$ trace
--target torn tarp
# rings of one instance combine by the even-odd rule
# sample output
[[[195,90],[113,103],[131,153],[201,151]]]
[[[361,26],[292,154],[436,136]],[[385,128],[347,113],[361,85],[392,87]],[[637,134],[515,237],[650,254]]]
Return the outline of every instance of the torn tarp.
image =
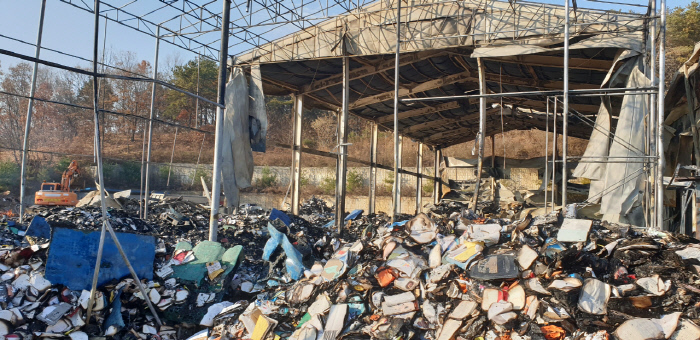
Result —
[[[253,151],[260,152],[266,152],[267,117],[265,103],[265,97],[263,91],[262,78],[260,68],[260,64],[253,64],[251,67],[251,78],[249,90],[249,113],[250,135],[251,147]]]

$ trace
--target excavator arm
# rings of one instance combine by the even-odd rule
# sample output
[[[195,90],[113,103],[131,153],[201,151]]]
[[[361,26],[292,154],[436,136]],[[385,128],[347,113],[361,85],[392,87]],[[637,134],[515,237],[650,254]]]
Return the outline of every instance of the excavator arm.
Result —
[[[81,171],[78,165],[77,161],[73,160],[68,167],[63,173],[61,183],[61,191],[67,192],[70,191],[70,187],[73,180],[81,175]]]

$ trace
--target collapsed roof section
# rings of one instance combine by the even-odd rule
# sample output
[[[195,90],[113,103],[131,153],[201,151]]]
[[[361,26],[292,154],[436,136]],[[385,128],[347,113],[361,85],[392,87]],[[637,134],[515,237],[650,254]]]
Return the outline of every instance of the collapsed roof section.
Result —
[[[400,98],[413,98],[478,94],[477,56],[483,59],[488,91],[492,93],[561,90],[563,86],[563,41],[564,7],[551,4],[503,2],[413,0],[402,4],[405,13],[401,15]],[[302,94],[306,96],[305,106],[335,110],[341,107],[342,75],[342,56],[350,56],[350,113],[373,121],[388,129],[393,128],[394,71],[396,39],[396,2],[378,1],[359,12],[341,16],[271,42],[238,57],[235,61],[237,65],[260,64],[266,95]],[[577,8],[571,11],[570,68],[570,90],[598,89],[613,66],[616,58],[625,50],[643,52],[645,19],[640,15]],[[445,147],[474,139],[478,129],[478,97],[399,103],[399,130],[402,135],[434,146]],[[518,96],[488,98],[490,108],[487,113],[486,136],[511,130],[545,129],[546,94]],[[592,120],[599,110],[599,96],[571,96],[570,108],[585,118],[570,118],[569,135],[586,139],[590,134]]]

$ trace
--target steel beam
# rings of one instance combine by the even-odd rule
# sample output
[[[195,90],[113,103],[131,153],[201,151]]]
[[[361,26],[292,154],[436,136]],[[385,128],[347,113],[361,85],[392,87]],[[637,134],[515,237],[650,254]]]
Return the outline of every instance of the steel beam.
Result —
[[[374,214],[376,207],[376,193],[377,171],[377,154],[378,132],[378,125],[373,122],[371,130],[370,155],[370,167],[369,190],[369,201],[368,214]]]
[[[567,189],[568,175],[567,170],[568,152],[568,126],[569,104],[569,53],[570,25],[570,0],[565,0],[565,12],[564,35],[564,44],[563,69],[564,73],[563,78],[564,85],[563,92],[563,106],[562,151],[562,205],[563,209],[566,209],[567,201]]]
[[[38,62],[35,61],[33,65],[32,79],[31,84],[24,135],[22,153],[21,167],[20,184],[20,208],[19,215],[20,223],[22,223],[24,219],[25,200],[27,163],[29,144],[29,136],[31,128],[31,124],[34,98],[36,87],[38,68]],[[35,52],[35,58],[39,60],[40,54],[46,4],[46,0],[42,0],[40,10],[40,15]]]
[[[440,201],[441,195],[440,190],[441,192],[441,180],[439,168],[440,166],[442,155],[442,150],[436,147],[435,152],[434,167],[433,190],[433,203],[437,205]]]
[[[157,86],[156,82],[152,82],[151,104],[149,117],[148,134],[148,141],[146,153],[145,189],[142,215],[144,220],[148,220],[148,208],[150,196],[150,181],[151,159],[153,128],[153,122],[155,117],[156,103],[156,92]],[[158,61],[160,41],[160,26],[158,26],[156,34],[156,40],[153,71],[153,79],[157,81],[158,73]]]
[[[565,67],[561,57],[555,56],[531,55],[520,55],[518,56],[507,56],[495,58],[484,58],[484,60],[502,63],[526,64],[530,66],[545,67],[550,67],[554,68],[561,67]],[[608,72],[610,68],[613,64],[613,60],[586,59],[584,58],[571,58],[569,68],[585,70],[591,70],[604,72]]]
[[[478,145],[477,177],[472,204],[472,209],[476,212],[478,202],[480,183],[483,167],[483,163],[484,145],[485,137],[484,137],[486,125],[486,97],[480,97],[479,112],[479,120]],[[485,70],[482,58],[477,58],[477,61],[479,73],[479,90],[481,95],[486,94],[487,91],[486,86]]]
[[[660,7],[659,42],[659,49],[658,54],[659,58],[658,87],[658,108],[656,114],[657,118],[656,127],[656,147],[657,165],[655,182],[656,186],[655,195],[655,205],[656,223],[655,227],[659,230],[664,229],[664,206],[663,202],[664,198],[663,175],[665,162],[663,141],[665,110],[664,102],[665,86],[665,77],[666,23],[666,0],[660,0]]]
[[[431,105],[423,107],[402,112],[399,113],[398,120],[420,116],[434,114],[439,112],[453,109],[457,109],[461,107],[460,103],[456,101],[451,102],[443,103],[436,105]],[[387,115],[376,119],[376,123],[384,125],[388,123],[393,123],[393,115]]]
[[[393,205],[392,210],[392,220],[393,222],[400,211],[400,148],[400,138],[398,129],[399,101],[400,69],[401,34],[401,14],[402,0],[397,0],[396,21],[395,19],[396,27],[395,61],[394,70],[394,90],[391,94],[393,97],[393,133],[394,141],[394,185],[392,194],[392,201]],[[372,100],[387,100],[390,98],[382,99],[376,98]]]
[[[395,189],[396,211],[396,214],[400,214],[402,210],[401,203],[401,199],[402,195],[401,190],[402,178],[403,170],[402,165],[403,165],[402,161],[403,147],[403,136],[399,135],[398,149],[397,160],[397,165],[398,171],[395,176],[396,180],[394,187]]]
[[[422,176],[416,176],[416,214],[422,212]],[[419,141],[418,145],[417,156],[416,172],[420,175],[422,175],[423,169],[422,170],[423,154],[423,143]]]
[[[299,215],[300,199],[301,166],[302,128],[303,108],[304,96],[300,94],[294,95],[293,120],[293,135],[292,158],[292,184],[291,188],[292,192],[291,201],[292,214]]]
[[[351,81],[383,72],[393,69],[395,66],[395,60],[391,59],[381,61],[375,65],[368,65],[352,70],[349,74],[349,80]],[[302,93],[314,92],[335,86],[342,85],[342,74],[337,74],[318,80],[314,81],[309,84],[302,87]],[[403,66],[435,57],[447,55],[447,53],[442,51],[437,52],[433,51],[424,51],[422,52],[400,55],[399,66]]]
[[[349,111],[349,80],[348,78],[350,61],[348,56],[343,56],[343,70],[344,78],[342,90],[342,107],[339,113],[338,120],[338,157],[336,169],[336,192],[335,225],[339,233],[343,226],[345,214],[346,183],[347,165],[347,130]]]
[[[209,241],[217,242],[219,210],[221,190],[221,184],[222,142],[224,112],[223,106],[225,106],[225,92],[227,73],[228,47],[230,12],[231,0],[223,0],[223,18],[221,34],[221,45],[219,59],[218,90],[218,104],[221,106],[217,107],[216,120],[216,126],[212,189],[212,200],[209,225]]]

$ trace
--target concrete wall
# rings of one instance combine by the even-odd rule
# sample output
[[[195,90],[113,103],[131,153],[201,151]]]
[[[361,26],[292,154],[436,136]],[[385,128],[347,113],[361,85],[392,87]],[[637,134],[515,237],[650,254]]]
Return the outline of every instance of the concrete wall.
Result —
[[[288,196],[286,201],[283,205],[284,195],[279,194],[241,193],[241,202],[246,203],[255,204],[268,209],[274,208],[279,209],[288,209],[291,198]],[[346,211],[351,211],[357,209],[362,209],[367,211],[369,202],[368,196],[346,196]],[[389,213],[392,209],[392,204],[391,197],[387,196],[378,196],[376,200],[376,211],[379,212]],[[402,197],[401,204],[401,212],[408,214],[415,214],[415,197]],[[316,195],[317,198],[320,198],[327,202],[330,206],[334,205],[335,197],[327,195]],[[422,206],[432,203],[432,197],[423,197]],[[310,197],[302,197],[303,201]]]
[[[505,170],[504,178],[512,180],[518,190],[533,190],[539,187],[538,169],[530,168],[510,168]],[[198,171],[207,175],[210,181],[212,167],[209,163],[201,165],[197,168],[189,164],[173,164],[170,181],[172,187],[176,187],[180,184],[190,184],[194,175]],[[307,179],[310,185],[318,186],[327,178],[335,178],[335,168],[325,167],[303,167],[302,176]],[[470,180],[476,178],[474,168],[448,168],[443,171],[444,178],[456,180]],[[152,180],[155,185],[165,185],[169,164],[153,164],[150,172]],[[272,166],[268,168],[271,174],[276,176],[278,186],[288,186],[290,182],[290,167],[283,167]],[[377,169],[377,186],[391,186],[393,179],[393,171]],[[369,167],[349,167],[347,171],[359,173],[365,186],[369,185]],[[403,174],[402,179],[402,186],[415,188],[416,180],[414,176]],[[256,166],[254,170],[253,184],[262,178],[264,166]],[[423,173],[432,176],[434,167],[423,167]],[[416,172],[416,167],[404,167],[406,171]],[[120,170],[119,166],[112,171],[113,175]],[[95,174],[95,166],[90,170]],[[194,184],[198,186],[199,180]],[[110,183],[108,178],[106,183]]]

